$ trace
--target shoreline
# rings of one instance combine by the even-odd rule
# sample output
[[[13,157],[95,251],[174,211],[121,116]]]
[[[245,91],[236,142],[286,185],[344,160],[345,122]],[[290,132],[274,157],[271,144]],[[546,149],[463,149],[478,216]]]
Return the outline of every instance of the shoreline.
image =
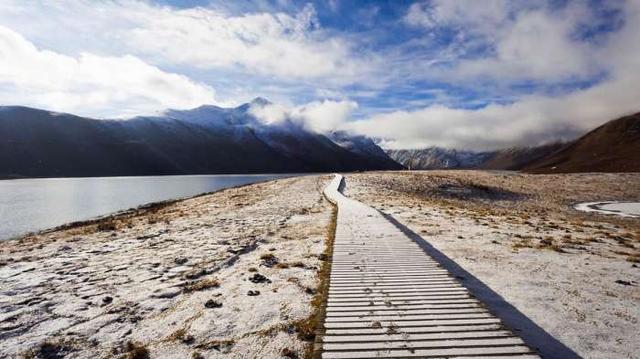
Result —
[[[218,176],[252,176],[275,175],[282,175],[291,174],[292,176],[319,175],[328,174],[321,172],[301,172],[297,173],[283,172],[267,172],[265,173],[227,173],[195,174],[164,174],[155,175],[151,174],[149,175],[118,175],[96,176],[79,176],[45,177],[39,177],[17,176],[13,177],[9,176],[0,176],[0,181],[19,180],[43,180],[47,179],[52,180],[63,179],[84,179],[107,178],[113,179],[114,178],[134,178],[157,177],[195,177]]]
[[[2,281],[0,326],[3,344],[0,356],[36,354],[51,349],[82,358],[127,355],[133,350],[145,351],[152,356],[158,355],[220,357],[229,355],[275,357],[284,352],[303,354],[312,347],[309,318],[316,313],[313,304],[318,293],[318,272],[322,266],[331,208],[320,194],[327,176],[304,176],[240,186],[110,217],[91,223],[0,243],[0,277]]]
[[[308,174],[292,174],[289,176],[273,179],[267,179],[245,184],[241,184],[201,193],[191,196],[145,203],[138,206],[120,210],[84,220],[73,221],[56,226],[35,231],[28,232],[11,237],[5,238],[0,238],[0,242],[18,240],[25,237],[36,236],[62,230],[66,230],[80,226],[98,224],[113,217],[132,215],[142,215],[146,211],[153,210],[182,201],[213,194],[226,189],[235,188],[272,181],[296,177],[304,177]],[[83,178],[143,178],[149,176],[129,176],[125,177],[80,177],[40,178],[43,179],[54,179]],[[277,175],[279,174],[252,174],[251,176],[262,176]],[[224,176],[244,176],[246,175],[225,174]],[[213,176],[211,175],[193,175],[194,176]],[[177,175],[177,177],[184,177],[181,175]],[[176,177],[172,175],[167,177]],[[41,179],[39,178],[31,178],[34,179]],[[191,177],[192,175],[186,175]]]

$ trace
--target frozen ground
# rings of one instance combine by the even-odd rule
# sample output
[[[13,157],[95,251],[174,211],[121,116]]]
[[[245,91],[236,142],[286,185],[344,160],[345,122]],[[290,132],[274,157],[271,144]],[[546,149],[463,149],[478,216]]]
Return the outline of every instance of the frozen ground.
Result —
[[[640,219],[579,212],[572,208],[573,203],[594,199],[640,200],[640,174],[591,174],[538,176],[470,171],[435,171],[355,174],[346,176],[346,194],[381,210],[420,235],[436,248],[504,298],[526,316],[579,355],[588,358],[636,358],[640,350],[640,231]]]
[[[311,303],[318,285],[317,272],[321,264],[332,208],[320,193],[330,177],[309,176],[246,186],[123,215],[104,221],[13,241],[0,242],[0,357],[55,357],[59,355],[70,358],[153,357],[172,358],[259,357],[302,356],[310,345],[306,320],[314,313]]]
[[[310,344],[308,319],[311,314],[332,209],[320,192],[332,176],[310,176],[252,185],[133,212],[103,221],[0,244],[0,357],[39,356],[63,354],[70,358],[144,358],[147,353],[153,358],[265,358],[302,356]],[[527,175],[468,171],[422,172],[348,174],[346,194],[375,207],[403,223],[503,297],[532,320],[584,358],[633,358],[640,350],[640,267],[640,219],[576,211],[571,204],[590,201],[640,201],[640,174]]]
[[[590,202],[580,203],[574,206],[576,210],[587,212],[593,212],[605,214],[615,215],[623,217],[636,217],[640,216],[640,202],[629,202],[610,201],[606,202]]]

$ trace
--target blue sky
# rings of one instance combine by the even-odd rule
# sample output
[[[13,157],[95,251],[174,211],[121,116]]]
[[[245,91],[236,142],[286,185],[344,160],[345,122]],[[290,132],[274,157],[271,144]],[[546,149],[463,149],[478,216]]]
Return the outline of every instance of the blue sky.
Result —
[[[434,146],[479,149],[535,144],[570,138],[611,118],[640,110],[636,100],[640,94],[636,65],[640,61],[640,6],[638,0],[588,1],[425,0],[421,1],[287,1],[122,0],[104,1],[80,0],[4,0],[0,5],[0,96],[5,104],[19,104],[103,118],[155,114],[167,108],[190,108],[207,103],[233,107],[260,95],[274,101],[274,106],[259,113],[268,121],[294,116],[319,131],[341,128],[385,139],[387,147],[400,148]]]

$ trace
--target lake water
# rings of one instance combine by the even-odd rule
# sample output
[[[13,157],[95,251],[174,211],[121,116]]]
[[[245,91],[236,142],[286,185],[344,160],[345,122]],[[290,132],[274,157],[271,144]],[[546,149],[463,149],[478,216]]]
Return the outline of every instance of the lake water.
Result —
[[[269,174],[267,175],[213,175],[179,176],[117,177],[25,179],[13,180],[0,180],[0,240],[12,238],[26,233],[51,228],[71,222],[85,220],[154,202],[183,198],[240,185],[273,179],[293,176],[289,174]]]

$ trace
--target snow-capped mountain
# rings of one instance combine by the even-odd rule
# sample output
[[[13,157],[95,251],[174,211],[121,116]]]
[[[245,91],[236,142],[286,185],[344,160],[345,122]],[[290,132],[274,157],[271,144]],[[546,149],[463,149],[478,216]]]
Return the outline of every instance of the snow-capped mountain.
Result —
[[[518,170],[530,163],[553,153],[557,151],[565,145],[562,143],[553,143],[540,146],[528,147],[514,147],[493,151],[481,152],[465,151],[435,147],[413,150],[387,150],[386,153],[393,159],[410,169],[481,169],[504,170]]]
[[[429,147],[431,148],[408,150],[387,150],[387,154],[396,161],[402,164],[409,169],[446,169],[469,168],[476,168],[487,159],[491,155],[482,152],[478,153],[469,151],[461,151],[453,149],[447,149],[436,147]]]
[[[307,130],[295,122],[286,120],[275,124],[263,124],[250,113],[251,106],[268,106],[268,100],[258,98],[250,103],[234,108],[225,108],[208,105],[189,110],[169,110],[157,116],[138,117],[127,120],[99,120],[17,106],[0,107],[0,177],[21,177],[193,174],[222,173],[316,172],[382,169],[398,169],[403,167],[390,159],[379,156],[383,151],[378,148],[378,156],[366,156],[372,149],[368,142],[366,150],[355,146],[345,146],[343,141],[335,142],[327,136]],[[360,138],[352,143],[365,143]]]

